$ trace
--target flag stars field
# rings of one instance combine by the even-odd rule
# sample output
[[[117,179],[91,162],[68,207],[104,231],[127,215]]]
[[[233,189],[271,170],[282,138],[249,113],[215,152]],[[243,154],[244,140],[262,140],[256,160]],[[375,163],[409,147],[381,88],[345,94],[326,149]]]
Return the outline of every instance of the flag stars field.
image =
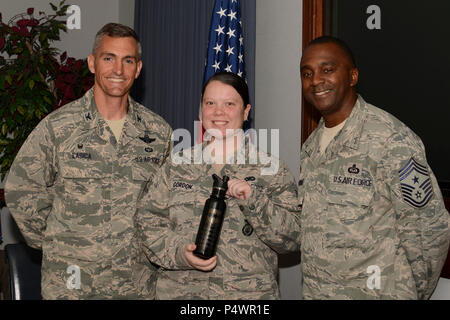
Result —
[[[242,32],[242,25],[239,0],[215,0],[215,2],[211,24],[205,71],[203,85],[215,73],[223,71],[232,72],[237,74],[245,79],[244,38]]]

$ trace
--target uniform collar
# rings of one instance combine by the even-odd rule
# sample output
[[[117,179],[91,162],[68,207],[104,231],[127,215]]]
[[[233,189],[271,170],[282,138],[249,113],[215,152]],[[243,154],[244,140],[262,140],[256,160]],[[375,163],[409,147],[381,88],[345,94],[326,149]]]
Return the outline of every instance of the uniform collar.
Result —
[[[330,143],[331,154],[338,152],[344,146],[354,149],[358,149],[362,130],[365,122],[366,122],[366,114],[365,110],[367,109],[366,103],[362,97],[358,93],[357,99],[351,113],[342,129],[334,139]],[[319,122],[318,126],[304,144],[303,149],[309,157],[315,152],[319,152],[319,139],[323,132],[325,126],[323,116]],[[328,155],[330,152],[327,152]]]
[[[205,164],[212,163],[213,160],[208,151],[206,151],[204,155],[203,152],[207,147],[207,141],[195,145],[191,150],[191,159],[193,163],[200,164]],[[243,157],[247,160],[249,158],[250,150],[254,155],[257,150],[256,145],[252,143],[249,136],[244,136],[241,142],[241,146],[236,150],[234,157],[235,161]]]
[[[98,111],[94,97],[94,87],[89,90],[86,93],[81,99],[82,111],[81,115],[84,124],[83,128],[86,130],[91,130],[96,129],[99,136],[104,138],[106,122]],[[147,130],[143,119],[138,107],[138,105],[129,95],[128,100],[128,106],[124,128],[125,135],[125,141],[122,143],[125,144],[131,140],[141,135]]]
[[[350,148],[356,150],[359,148],[359,144],[361,136],[362,130],[366,121],[367,116],[366,109],[366,103],[362,97],[359,94],[354,107],[352,111],[340,133],[335,141],[336,145],[342,145]]]

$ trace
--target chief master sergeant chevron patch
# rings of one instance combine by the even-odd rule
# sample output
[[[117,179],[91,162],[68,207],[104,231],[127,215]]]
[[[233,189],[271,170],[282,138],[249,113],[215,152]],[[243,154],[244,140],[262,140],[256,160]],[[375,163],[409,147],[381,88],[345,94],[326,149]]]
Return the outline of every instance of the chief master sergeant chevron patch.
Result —
[[[399,169],[399,175],[403,200],[412,206],[416,208],[421,208],[427,205],[433,195],[433,190],[432,185],[427,167],[420,164],[412,157],[400,171]]]

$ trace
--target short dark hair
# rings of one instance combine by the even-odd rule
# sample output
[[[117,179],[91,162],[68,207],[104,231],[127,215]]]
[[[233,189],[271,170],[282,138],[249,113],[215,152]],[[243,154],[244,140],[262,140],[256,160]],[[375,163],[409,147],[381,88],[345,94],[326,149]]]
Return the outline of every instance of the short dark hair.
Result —
[[[356,67],[356,62],[352,51],[346,42],[345,42],[341,39],[331,36],[322,36],[317,38],[316,38],[309,43],[305,48],[305,51],[310,45],[329,43],[333,43],[340,47],[344,52],[347,56],[353,67]]]
[[[117,23],[108,23],[101,28],[97,33],[95,39],[93,48],[92,53],[95,54],[100,45],[101,42],[104,36],[124,38],[125,37],[131,37],[135,39],[137,43],[138,55],[138,60],[141,60],[142,51],[141,47],[140,40],[136,32],[131,28],[127,26]]]
[[[218,81],[225,84],[230,85],[237,91],[243,100],[244,104],[244,109],[250,103],[249,92],[248,86],[244,79],[236,74],[229,72],[219,72],[210,77],[203,88],[201,97],[203,101],[204,92],[206,88],[211,81]]]

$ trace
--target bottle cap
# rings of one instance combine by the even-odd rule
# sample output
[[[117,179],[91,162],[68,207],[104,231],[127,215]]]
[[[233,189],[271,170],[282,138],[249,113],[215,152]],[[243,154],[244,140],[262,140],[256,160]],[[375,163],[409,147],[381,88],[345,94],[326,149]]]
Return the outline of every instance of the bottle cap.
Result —
[[[228,185],[229,177],[225,175],[222,179],[218,176],[215,174],[213,174],[214,183],[213,184],[213,193],[215,189],[216,193],[217,192],[225,194],[226,193],[228,189]]]

